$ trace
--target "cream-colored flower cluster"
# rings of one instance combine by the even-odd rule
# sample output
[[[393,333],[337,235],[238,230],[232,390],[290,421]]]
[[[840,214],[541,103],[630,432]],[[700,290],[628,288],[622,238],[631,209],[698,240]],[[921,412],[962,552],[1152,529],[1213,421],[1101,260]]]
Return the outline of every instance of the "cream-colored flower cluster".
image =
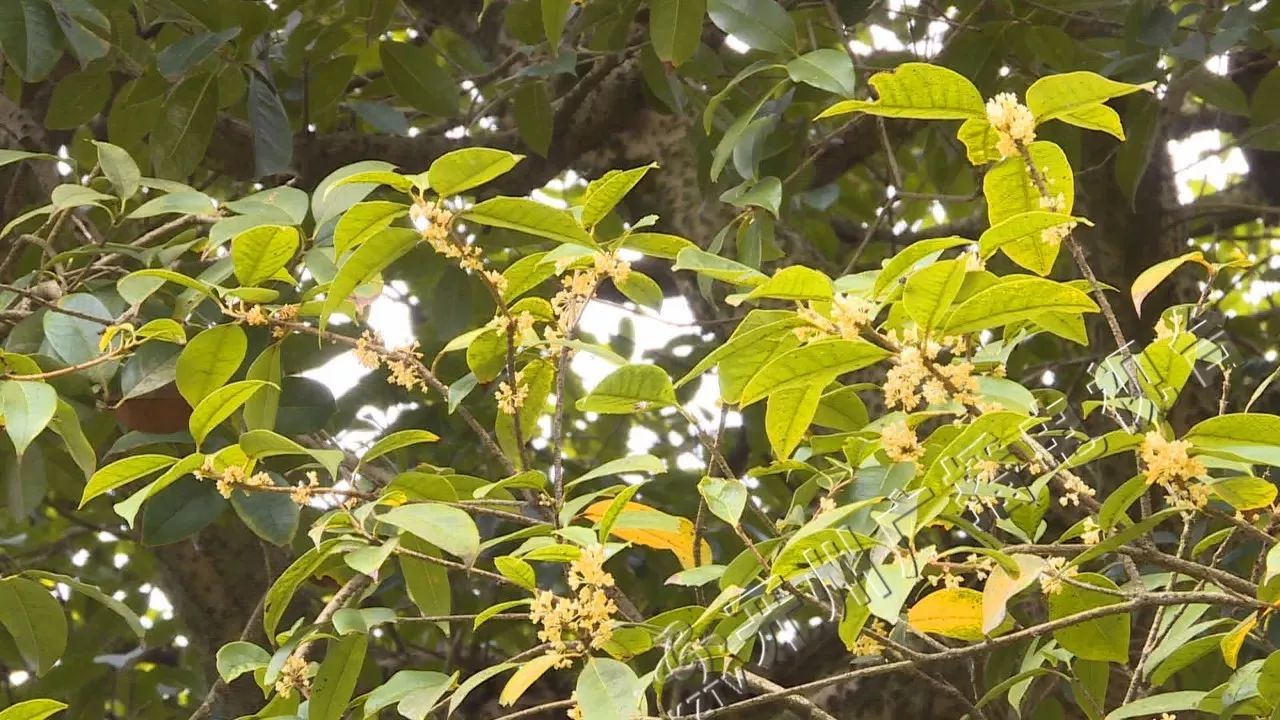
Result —
[[[830,305],[830,317],[824,315],[811,305],[800,307],[796,313],[807,325],[796,328],[794,332],[799,339],[806,342],[832,337],[837,337],[847,340],[857,339],[863,330],[869,326],[877,313],[878,307],[872,302],[856,295],[836,293]]]
[[[1000,93],[989,100],[986,105],[987,118],[997,133],[997,151],[1005,158],[1019,154],[1019,147],[1029,145],[1035,138],[1035,119],[1028,107],[1021,104],[1013,93]]]
[[[952,400],[968,405],[979,405],[979,385],[972,363],[963,359],[949,363],[937,362],[944,344],[930,340],[921,342],[912,328],[899,335],[892,335],[902,348],[893,360],[895,365],[888,371],[883,389],[886,405],[910,411],[917,409],[921,404],[943,404]],[[965,347],[964,338],[943,338],[944,342],[956,352],[963,352]]]
[[[1101,530],[1100,526],[1095,518],[1091,516],[1085,518],[1082,522],[1082,531],[1080,536],[1083,542],[1087,545],[1097,545],[1101,540]]]
[[[1078,573],[1075,567],[1066,567],[1067,560],[1063,557],[1053,557],[1048,560],[1046,566],[1041,570],[1040,581],[1042,591],[1047,595],[1053,595],[1060,592],[1065,583],[1065,579],[1073,577]]]
[[[1206,473],[1206,468],[1200,460],[1189,455],[1190,443],[1182,440],[1166,440],[1157,430],[1146,433],[1140,447],[1140,455],[1148,484],[1158,484],[1163,487],[1177,506],[1201,508],[1208,502],[1208,489],[1194,480]]]
[[[614,577],[602,568],[605,560],[604,547],[597,545],[583,550],[579,557],[570,564],[567,583],[577,592],[574,597],[560,597],[549,591],[538,591],[530,610],[530,619],[543,627],[538,633],[539,640],[550,644],[551,652],[561,656],[556,667],[569,667],[577,653],[569,648],[568,642],[574,641],[599,649],[612,639],[616,606],[605,589],[614,586]]]
[[[919,443],[915,433],[904,420],[884,427],[881,431],[881,445],[889,459],[898,462],[915,462],[923,453],[923,449]]]
[[[1072,474],[1062,476],[1063,494],[1059,499],[1059,504],[1064,507],[1069,506],[1079,506],[1081,496],[1092,497],[1096,495],[1096,489],[1089,486],[1081,479],[1077,476]]]
[[[372,370],[377,369],[385,362],[390,374],[388,381],[393,384],[411,390],[423,383],[422,379],[417,373],[412,359],[421,360],[422,357],[417,340],[401,348],[386,348],[384,340],[377,331],[365,330],[357,341],[352,353],[362,366]]]
[[[1041,234],[1042,240],[1047,243],[1060,243],[1073,231],[1077,224],[1074,220],[1059,225],[1044,229]],[[1065,212],[1066,206],[1065,196],[1060,193],[1055,196],[1042,197],[1040,201],[1041,208],[1048,211],[1058,213]]]
[[[216,478],[217,491],[225,498],[230,498],[236,487],[248,488],[269,487],[274,485],[270,477],[264,472],[248,474],[242,466],[236,465],[228,465],[220,472],[215,469],[214,456],[207,456],[204,461],[198,473],[203,477],[210,478]]]
[[[506,415],[515,415],[524,404],[529,392],[527,384],[523,382],[524,368],[515,374],[515,388],[505,381],[500,382],[495,394],[499,410]]]
[[[274,687],[277,694],[286,698],[291,697],[294,690],[299,689],[305,692],[310,688],[310,681],[308,677],[308,664],[305,659],[296,654],[291,654],[281,666],[277,680]]]
[[[864,631],[856,640],[851,651],[853,655],[860,657],[867,657],[880,655],[884,651],[884,646],[868,633]],[[888,628],[883,622],[877,619],[872,622],[870,632],[882,636],[888,634]]]
[[[300,483],[293,488],[290,495],[294,503],[300,506],[306,505],[310,502],[319,486],[319,479],[316,471],[306,471],[307,483]]]

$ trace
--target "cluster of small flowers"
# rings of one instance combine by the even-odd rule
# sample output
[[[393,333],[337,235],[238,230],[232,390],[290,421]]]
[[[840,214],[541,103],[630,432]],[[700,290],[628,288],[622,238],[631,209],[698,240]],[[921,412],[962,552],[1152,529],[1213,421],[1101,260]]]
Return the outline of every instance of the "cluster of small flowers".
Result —
[[[308,504],[311,500],[319,483],[318,474],[314,471],[306,472],[307,484],[300,483],[293,488],[290,496],[293,502],[300,506]]]
[[[375,370],[381,366],[381,357],[378,350],[384,346],[384,341],[378,332],[374,330],[365,330],[357,341],[353,353],[360,365],[371,370]]]
[[[829,496],[825,496],[819,499],[817,514],[821,514],[836,509],[836,501]]]
[[[881,431],[881,445],[889,459],[898,462],[916,461],[923,453],[923,449],[920,445],[914,432],[904,420],[894,424],[885,426]]]
[[[1040,576],[1040,582],[1042,590],[1046,595],[1053,595],[1060,592],[1065,583],[1063,578],[1069,578],[1077,575],[1077,571],[1074,567],[1066,568],[1067,559],[1063,557],[1052,557],[1048,561]]]
[[[966,558],[966,563],[972,567],[972,570],[978,580],[985,580],[995,568],[995,562],[992,558],[985,556],[979,556],[975,554],[969,554]]]
[[[556,319],[555,327],[547,327],[544,334],[548,343],[554,343],[568,336],[576,326],[579,318],[589,298],[595,291],[599,278],[593,270],[577,270],[561,278],[562,288],[553,298],[551,302],[553,313]]]
[[[495,395],[499,410],[506,415],[515,415],[524,404],[529,392],[528,386],[523,383],[524,369],[516,372],[514,389],[505,381],[501,381]]]
[[[617,283],[625,282],[629,276],[631,269],[629,262],[621,259],[614,253],[596,253],[593,258],[593,269],[597,277],[609,276]]]
[[[259,487],[271,487],[273,483],[270,477],[265,473],[261,472],[250,475],[245,472],[244,468],[238,465],[228,465],[220,472],[216,471],[214,464],[214,457],[206,457],[200,469],[200,474],[205,477],[217,478],[216,486],[219,493],[225,498],[230,498],[233,491],[237,486],[250,488]]]
[[[389,382],[409,390],[413,389],[418,385],[422,383],[422,379],[418,376],[411,362],[407,359],[387,357],[386,362],[390,375]],[[418,348],[418,342],[416,340],[408,346],[396,349],[394,352],[407,355],[420,360],[422,356]]]
[[[529,311],[523,311],[513,316],[499,314],[491,321],[494,328],[501,334],[505,334],[511,329],[517,343],[534,329],[536,319]]]
[[[863,632],[856,640],[851,651],[853,655],[860,657],[879,656],[883,651],[884,647],[879,641],[872,637],[867,632]],[[874,620],[869,630],[878,635],[884,635],[888,632],[888,628],[879,620]]]
[[[584,717],[580,705],[577,704],[576,690],[571,697],[575,704],[570,707],[567,711],[567,715],[570,720],[583,720]]]
[[[282,697],[287,698],[291,696],[295,688],[305,690],[310,687],[310,681],[307,676],[308,664],[305,659],[294,653],[288,657],[281,668],[275,686],[276,693]]]
[[[259,304],[249,305],[245,303],[239,303],[227,308],[228,314],[239,319],[249,326],[264,326],[273,321],[282,322],[291,322],[296,320],[298,316],[298,306],[289,304],[283,305],[273,311],[269,311]],[[279,326],[272,329],[272,336],[277,339],[284,336],[287,331]]]
[[[1064,494],[1059,498],[1059,504],[1064,507],[1069,506],[1078,506],[1080,503],[1080,496],[1092,497],[1096,495],[1096,489],[1089,486],[1076,475],[1064,475],[1062,481]]]
[[[862,330],[871,324],[878,309],[874,303],[859,296],[837,293],[831,302],[830,319],[811,306],[799,308],[798,315],[807,325],[795,329],[796,336],[806,342],[833,336],[849,340],[858,338]]]
[[[937,359],[943,348],[941,343],[934,341],[921,342],[913,328],[893,338],[903,347],[894,359],[895,365],[888,371],[883,389],[887,406],[912,411],[919,407],[923,401],[927,404],[942,404],[952,400],[968,405],[979,405],[979,385],[971,362],[964,360],[948,364],[938,363]],[[965,347],[964,338],[943,338],[944,342],[958,352],[963,352]]]
[[[941,573],[928,576],[927,580],[931,586],[937,586],[940,582],[948,589],[952,589],[959,588],[964,582],[963,577],[953,572],[949,566],[943,568]]]
[[[1206,474],[1206,468],[1200,460],[1189,456],[1190,443],[1182,440],[1168,441],[1157,431],[1147,432],[1140,446],[1140,455],[1148,484],[1158,484],[1167,491],[1177,506],[1201,508],[1208,502],[1208,491],[1204,486],[1193,482],[1194,478]]]
[[[997,498],[991,495],[971,495],[966,503],[966,510],[975,516],[983,514],[986,510],[990,509],[994,510],[999,503]]]
[[[422,382],[415,370],[411,361],[403,357],[393,357],[393,355],[406,355],[420,360],[422,356],[418,349],[418,341],[401,348],[387,349],[380,334],[371,330],[365,330],[357,341],[353,353],[362,366],[372,370],[377,369],[384,361],[390,373],[389,383],[411,390]]]
[[[1000,93],[989,100],[986,105],[987,118],[997,133],[997,151],[1005,158],[1019,154],[1019,146],[1024,146],[1035,140],[1035,119],[1028,107],[1021,104],[1013,93]]]
[[[1091,516],[1085,518],[1082,522],[1082,531],[1080,536],[1083,542],[1087,545],[1097,545],[1101,540],[1101,529],[1096,519]]]
[[[562,598],[549,591],[538,592],[530,609],[530,620],[543,626],[538,635],[539,639],[550,644],[552,652],[560,656],[555,667],[569,667],[573,656],[565,639],[566,634],[597,649],[605,645],[612,637],[616,605],[604,589],[614,585],[614,577],[603,569],[605,558],[603,546],[598,545],[583,550],[579,557],[570,564],[567,583],[577,592],[576,597]]]
[[[1044,229],[1041,234],[1042,240],[1047,243],[1059,243],[1067,237],[1077,225],[1076,221],[1072,221]],[[1054,212],[1063,212],[1066,206],[1064,195],[1060,194],[1054,197],[1043,197],[1040,202],[1042,209]]]

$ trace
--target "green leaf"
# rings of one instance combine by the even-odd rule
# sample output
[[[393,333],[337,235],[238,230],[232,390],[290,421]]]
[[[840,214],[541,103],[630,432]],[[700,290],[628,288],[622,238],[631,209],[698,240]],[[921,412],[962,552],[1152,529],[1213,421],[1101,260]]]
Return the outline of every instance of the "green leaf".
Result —
[[[790,350],[778,356],[762,368],[744,387],[739,404],[744,407],[774,393],[800,386],[814,384],[824,385],[840,375],[864,368],[888,357],[888,352],[868,342],[859,340],[829,339],[815,342]]]
[[[749,300],[768,298],[795,301],[815,300],[822,301],[830,301],[834,293],[832,282],[824,273],[801,265],[793,265],[780,270],[767,281],[753,288],[745,298]]]
[[[641,704],[644,700],[644,684],[626,664],[608,658],[590,658],[579,675],[576,687],[576,695],[583,720],[629,720],[640,713]]]
[[[908,316],[920,327],[928,331],[937,327],[959,293],[967,272],[967,259],[959,258],[933,264],[911,274],[905,283],[902,305]]]
[[[4,710],[0,710],[0,720],[45,720],[69,707],[63,702],[47,699],[34,699],[17,703]]]
[[[717,27],[753,48],[776,53],[793,53],[796,46],[796,26],[783,7],[773,0],[708,0],[708,10],[712,21]]]
[[[548,156],[554,133],[554,113],[544,83],[539,81],[530,81],[521,85],[514,95],[513,114],[521,140],[534,151],[544,157]]]
[[[499,556],[494,558],[495,567],[503,576],[530,591],[535,591],[537,587],[535,571],[530,564],[521,559],[509,556]]]
[[[483,201],[460,215],[462,219],[476,224],[513,230],[562,243],[571,243],[594,248],[598,247],[592,238],[569,213],[527,198],[499,196]]]
[[[99,469],[90,479],[84,489],[79,507],[82,507],[95,497],[120,487],[138,479],[172,466],[178,459],[167,455],[149,454],[129,457],[114,462]]]
[[[202,331],[189,341],[178,358],[176,370],[176,381],[179,392],[193,407],[215,390],[225,385],[240,367],[247,350],[247,337],[243,329],[237,324],[225,324]]]
[[[345,166],[328,175],[316,188],[311,197],[311,209],[317,225],[321,225],[348,209],[366,197],[384,181],[380,176],[358,182],[352,181],[344,183],[345,180],[368,173],[379,173],[393,171],[396,166],[383,161],[362,161]]]
[[[1060,213],[1036,210],[1014,215],[993,226],[983,233],[979,240],[979,253],[984,260],[994,255],[1000,249],[1017,264],[1042,276],[1049,275],[1059,250],[1060,241],[1049,242],[1044,239],[1044,231],[1077,221],[1092,225],[1087,219],[1074,217]]]
[[[168,80],[175,81],[201,61],[210,56],[222,46],[240,33],[239,27],[216,32],[202,32],[179,39],[157,54],[156,59],[157,70]]]
[[[60,159],[55,155],[17,150],[5,149],[0,149],[0,167],[13,163],[31,159],[38,159],[54,161],[58,161]]]
[[[1171,712],[1195,710],[1207,693],[1203,691],[1178,691],[1153,695],[1130,702],[1112,711],[1105,716],[1105,720],[1126,720],[1130,718],[1154,717]]]
[[[602,380],[588,395],[577,402],[578,411],[605,414],[625,414],[674,405],[676,401],[675,393],[668,375],[663,369],[653,365],[627,365],[616,370]]]
[[[268,430],[274,427],[279,412],[280,398],[280,390],[269,387],[247,400],[243,415],[246,428],[250,430]],[[274,343],[266,347],[262,352],[251,364],[246,373],[245,380],[262,380],[279,387],[283,381],[282,356],[282,343]],[[330,472],[335,472],[331,467]]]
[[[846,52],[830,48],[821,48],[805,54],[787,63],[786,68],[791,79],[796,82],[802,82],[834,94],[850,98],[855,94],[856,88],[855,70],[852,60]]]
[[[707,504],[707,509],[719,518],[734,527],[738,525],[748,499],[748,491],[743,482],[735,478],[725,478],[705,477],[700,480],[698,487],[699,492]]]
[[[415,503],[394,508],[379,516],[379,520],[395,526],[471,564],[479,553],[480,536],[475,523],[467,513],[457,508],[429,503]]]
[[[112,314],[96,296],[83,293],[75,293],[61,298],[57,303],[58,307],[92,317],[100,318],[103,322],[97,323],[82,317],[75,317],[63,313],[49,312],[44,315],[42,322],[46,340],[60,360],[70,365],[86,362],[100,356],[99,341],[102,330],[112,322]],[[110,360],[80,371],[95,383],[106,384],[111,379],[120,363]]]
[[[230,246],[234,273],[243,286],[256,286],[275,276],[298,251],[300,244],[300,237],[296,228],[274,225],[267,225],[253,228],[234,237]]]
[[[507,173],[523,160],[524,156],[497,149],[476,147],[456,150],[446,153],[435,160],[428,169],[427,176],[430,188],[442,197],[452,196],[485,184]]]
[[[46,589],[36,582],[18,577],[0,578],[0,624],[7,629],[25,662],[38,675],[42,675],[50,670],[66,649],[68,633],[66,618],[61,605]]]
[[[1078,71],[1042,77],[1032,84],[1026,92],[1027,105],[1035,116],[1038,124],[1056,118],[1072,124],[1081,125],[1080,114],[1107,100],[1142,90],[1153,92],[1154,81],[1137,85],[1114,81],[1088,71]]]
[[[255,69],[249,72],[249,83],[246,104],[253,137],[254,171],[257,177],[281,174],[289,170],[293,162],[294,139],[288,114],[279,95],[268,78]]]
[[[1213,481],[1210,485],[1211,492],[1237,510],[1244,511],[1256,510],[1271,505],[1277,495],[1277,489],[1275,485],[1263,479],[1250,476],[1241,476]]]
[[[77,128],[88,123],[96,117],[110,99],[113,89],[110,77],[105,71],[93,70],[92,71],[72,73],[58,82],[51,95],[43,124],[46,128],[64,130]]]
[[[989,170],[983,180],[983,191],[987,202],[989,223],[996,225],[1011,217],[1028,212],[1045,210],[1040,191],[1027,171],[1026,164],[1021,156],[1004,158]],[[1074,194],[1075,182],[1073,172],[1063,150],[1053,142],[1037,141],[1028,145],[1027,150],[1035,166],[1040,169],[1049,197],[1056,198],[1060,195],[1063,201],[1062,206],[1053,208],[1056,212],[1070,214],[1074,205]]]
[[[58,399],[58,406],[50,426],[52,430],[61,436],[65,444],[65,450],[85,475],[86,481],[95,472],[97,460],[95,451],[85,435],[77,412],[66,400]]]
[[[257,391],[272,384],[259,380],[245,380],[229,384],[214,391],[204,398],[194,407],[188,423],[190,432],[198,448],[211,431],[228,418],[248,400]]]
[[[478,335],[474,337],[467,347],[466,356],[467,365],[479,382],[486,383],[493,381],[505,369],[507,348],[507,339],[504,335],[500,335],[495,328],[484,328]]]
[[[57,393],[53,387],[43,382],[27,381],[8,381],[0,384],[0,411],[3,415],[6,430],[14,444],[19,460],[30,444],[49,424],[53,418],[58,406]]]
[[[101,604],[121,617],[139,639],[145,637],[146,631],[136,613],[124,603],[105,593],[98,586],[83,582],[67,575],[39,570],[26,570],[23,574],[29,577],[65,584],[72,589]]]
[[[1196,449],[1214,454],[1223,454],[1253,463],[1280,466],[1280,416],[1256,413],[1238,413],[1218,416],[1201,422],[1192,427],[1183,439],[1191,442]]]
[[[397,710],[403,715],[411,720],[423,720],[426,716],[426,711],[416,714],[412,711],[414,707],[431,708],[452,685],[455,679],[438,672],[431,671],[399,670],[387,681],[370,692],[366,697],[364,711],[366,717],[376,717],[379,710],[398,703]]]
[[[1128,661],[1130,618],[1127,613],[1118,613],[1054,630],[1053,637],[1066,649],[1082,659],[1123,663]],[[1049,615],[1051,621],[1093,609],[1123,602],[1123,598],[1064,583],[1056,591],[1048,595]],[[1118,589],[1114,582],[1104,576],[1094,573],[1079,573],[1073,579],[1077,582],[1113,590]]]
[[[888,117],[899,117],[921,119],[964,119],[985,117],[985,105],[977,88],[964,76],[950,69],[926,63],[911,62],[902,64],[892,70],[875,74],[868,81],[877,93],[877,101],[847,100],[836,103],[820,114],[818,119],[859,112]]]
[[[910,271],[912,267],[934,254],[956,247],[972,244],[971,240],[956,236],[924,240],[909,245],[885,263],[883,268],[877,276],[873,289],[873,296],[878,297],[882,296],[885,290],[895,283]]]
[[[1098,306],[1083,292],[1071,286],[1040,278],[1023,278],[1003,281],[973,295],[956,307],[947,319],[942,329],[948,335],[965,334],[1022,320],[1033,319],[1047,312],[1067,313],[1098,312]]]
[[[639,305],[651,308],[656,311],[661,311],[665,296],[660,285],[647,275],[633,269],[620,281],[615,279],[614,284],[623,295]]]
[[[388,227],[396,220],[408,214],[408,208],[404,203],[383,201],[359,202],[346,211],[339,220],[334,231],[334,250],[336,258],[342,258],[350,251],[356,248]]]
[[[369,635],[361,633],[353,633],[329,641],[324,660],[312,682],[308,716],[312,720],[340,720],[354,691],[362,669],[368,645]]]
[[[607,216],[628,193],[642,180],[649,170],[658,167],[657,163],[651,163],[643,166],[624,171],[612,170],[601,177],[589,183],[583,200],[582,223],[585,227],[593,227]]]
[[[776,459],[787,460],[803,440],[816,413],[826,383],[824,379],[809,384],[793,387],[772,393],[768,397],[765,421],[766,434]]]
[[[768,276],[755,269],[741,263],[726,259],[696,247],[689,247],[679,251],[673,270],[692,270],[701,275],[732,284],[742,286],[756,287],[766,281]]]
[[[271,657],[267,651],[252,643],[243,641],[234,641],[219,648],[216,655],[216,665],[219,675],[224,681],[229,683],[246,672],[252,672],[260,668],[265,668],[270,661]]]
[[[572,487],[597,478],[618,474],[633,473],[648,473],[653,474],[666,472],[667,468],[666,462],[658,457],[648,454],[639,454],[625,457],[600,464],[567,484],[566,487]]]
[[[553,54],[556,54],[571,5],[571,0],[539,0],[543,29]]]
[[[150,134],[153,166],[156,175],[163,178],[181,180],[189,176],[205,158],[218,114],[218,86],[214,72],[185,79],[171,91],[165,100],[161,117],[157,119],[155,128]]]
[[[256,535],[267,542],[281,547],[286,546],[291,542],[299,526],[301,509],[287,493],[248,492],[238,491],[231,494],[230,503],[242,522]],[[273,477],[277,486],[284,487],[289,486],[284,481]]]
[[[405,580],[406,589],[411,600],[424,616],[449,614],[452,606],[451,587],[447,568],[423,559],[402,554],[397,559]],[[401,535],[399,539],[401,546],[434,558],[439,556],[439,551],[432,545],[409,535]],[[439,626],[442,632],[449,632],[447,624],[442,622]]]
[[[326,327],[329,317],[354,291],[358,286],[370,280],[380,272],[405,254],[422,240],[415,230],[404,228],[388,228],[375,235],[357,248],[343,263],[328,290],[321,313],[320,324],[322,330]]]
[[[708,0],[650,0],[649,32],[655,53],[663,61],[677,67],[694,56],[699,46]]]
[[[329,540],[315,548],[309,549],[280,574],[268,591],[264,602],[263,623],[264,630],[269,638],[274,638],[277,626],[298,588],[316,572],[327,559],[338,540]]]
[[[396,450],[418,444],[436,442],[440,440],[439,436],[429,431],[416,429],[406,429],[389,434],[379,439],[361,456],[360,464],[367,463]]]
[[[25,82],[32,83],[43,81],[49,74],[62,54],[56,18],[49,4],[44,0],[11,0],[0,4],[0,48],[8,62]]]
[[[497,675],[517,667],[517,663],[502,663],[481,670],[474,673],[459,685],[450,698],[448,711],[446,717],[450,716],[463,702],[469,693],[484,682]]]
[[[167,214],[214,215],[217,209],[213,200],[206,194],[193,190],[168,193],[148,201],[130,213],[127,219],[144,219]]]
[[[358,633],[367,634],[379,625],[396,622],[397,617],[395,611],[389,608],[381,607],[373,607],[371,608],[343,608],[336,611],[332,617],[332,623],[335,630],[342,636]]]
[[[447,71],[439,64],[437,55],[424,46],[417,46],[401,42],[383,41],[379,47],[379,55],[388,80],[398,96],[412,107],[429,115],[446,117],[457,113],[459,88]]]

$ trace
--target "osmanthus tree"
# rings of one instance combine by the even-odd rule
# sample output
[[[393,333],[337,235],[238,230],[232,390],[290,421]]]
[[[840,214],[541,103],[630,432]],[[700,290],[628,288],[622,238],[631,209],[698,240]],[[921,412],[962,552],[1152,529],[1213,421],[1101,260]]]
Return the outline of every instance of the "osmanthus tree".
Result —
[[[1280,563],[1273,539],[1280,417],[1264,413],[1269,381],[1232,361],[1235,345],[1267,347],[1267,316],[1227,281],[1267,274],[1271,209],[1252,180],[1181,210],[1165,203],[1174,183],[1163,141],[1205,124],[1235,132],[1264,178],[1274,97],[1272,9],[963,2],[951,8],[735,0],[620,2],[397,3],[15,0],[0,7],[7,94],[0,99],[7,191],[0,250],[4,516],[0,529],[0,718],[720,717],[1061,717],[1272,716],[1280,702],[1280,664],[1268,635]],[[678,292],[698,314],[663,350],[639,358],[633,332],[593,337],[582,321],[603,306],[644,319]],[[342,353],[363,368],[338,400],[312,371]],[[411,320],[403,342],[368,316],[375,298],[394,299]],[[933,64],[893,51],[851,52],[876,29],[900,36]],[[1214,280],[1173,306],[1162,294],[1190,263]],[[1076,384],[1043,388],[1044,369],[1080,377]],[[1185,255],[1185,238],[1211,235],[1221,244]],[[1211,53],[1225,57],[1229,78],[1204,69]],[[365,407],[394,410],[389,421],[368,421]],[[583,382],[582,367],[608,368],[599,381]]]

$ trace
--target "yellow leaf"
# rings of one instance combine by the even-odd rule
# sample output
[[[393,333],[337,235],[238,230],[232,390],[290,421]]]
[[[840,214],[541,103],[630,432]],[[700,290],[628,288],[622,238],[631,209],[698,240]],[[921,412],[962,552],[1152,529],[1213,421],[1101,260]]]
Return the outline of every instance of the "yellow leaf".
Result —
[[[1186,262],[1195,262],[1207,268],[1212,268],[1200,251],[1194,251],[1156,264],[1145,270],[1135,279],[1131,289],[1131,295],[1136,311],[1141,315],[1141,305],[1145,298],[1162,282]]]
[[[1045,564],[1044,560],[1036,556],[1016,553],[1013,558],[1021,571],[1016,578],[1010,576],[1003,567],[997,565],[992,571],[984,587],[982,598],[983,617],[982,628],[983,632],[992,632],[1006,620],[1006,602],[1015,595],[1028,587],[1038,579],[1040,570]]]
[[[965,588],[947,588],[936,591],[918,601],[908,612],[908,623],[918,631],[968,641],[979,641],[984,639],[982,628],[983,615],[982,611],[983,595],[976,590]]]
[[[654,548],[669,550],[674,553],[684,569],[695,567],[693,548],[694,534],[694,522],[682,517],[673,516],[651,507],[635,502],[627,502],[609,534],[622,540]],[[593,504],[584,510],[584,516],[594,522],[599,522],[613,501],[605,500]],[[711,563],[711,549],[709,544],[703,539],[701,556],[702,564]],[[639,520],[633,525],[649,525],[639,527],[627,525],[629,519]],[[659,524],[669,525],[671,529],[660,529],[652,526]],[[649,515],[654,523],[646,523],[644,515]]]
[[[1225,662],[1232,670],[1237,667],[1239,653],[1248,634],[1258,623],[1258,614],[1253,614],[1238,625],[1220,641],[1220,648]]]
[[[522,664],[509,679],[500,694],[499,703],[503,706],[510,706],[520,699],[526,690],[561,659],[560,654],[552,653],[544,655]]]

